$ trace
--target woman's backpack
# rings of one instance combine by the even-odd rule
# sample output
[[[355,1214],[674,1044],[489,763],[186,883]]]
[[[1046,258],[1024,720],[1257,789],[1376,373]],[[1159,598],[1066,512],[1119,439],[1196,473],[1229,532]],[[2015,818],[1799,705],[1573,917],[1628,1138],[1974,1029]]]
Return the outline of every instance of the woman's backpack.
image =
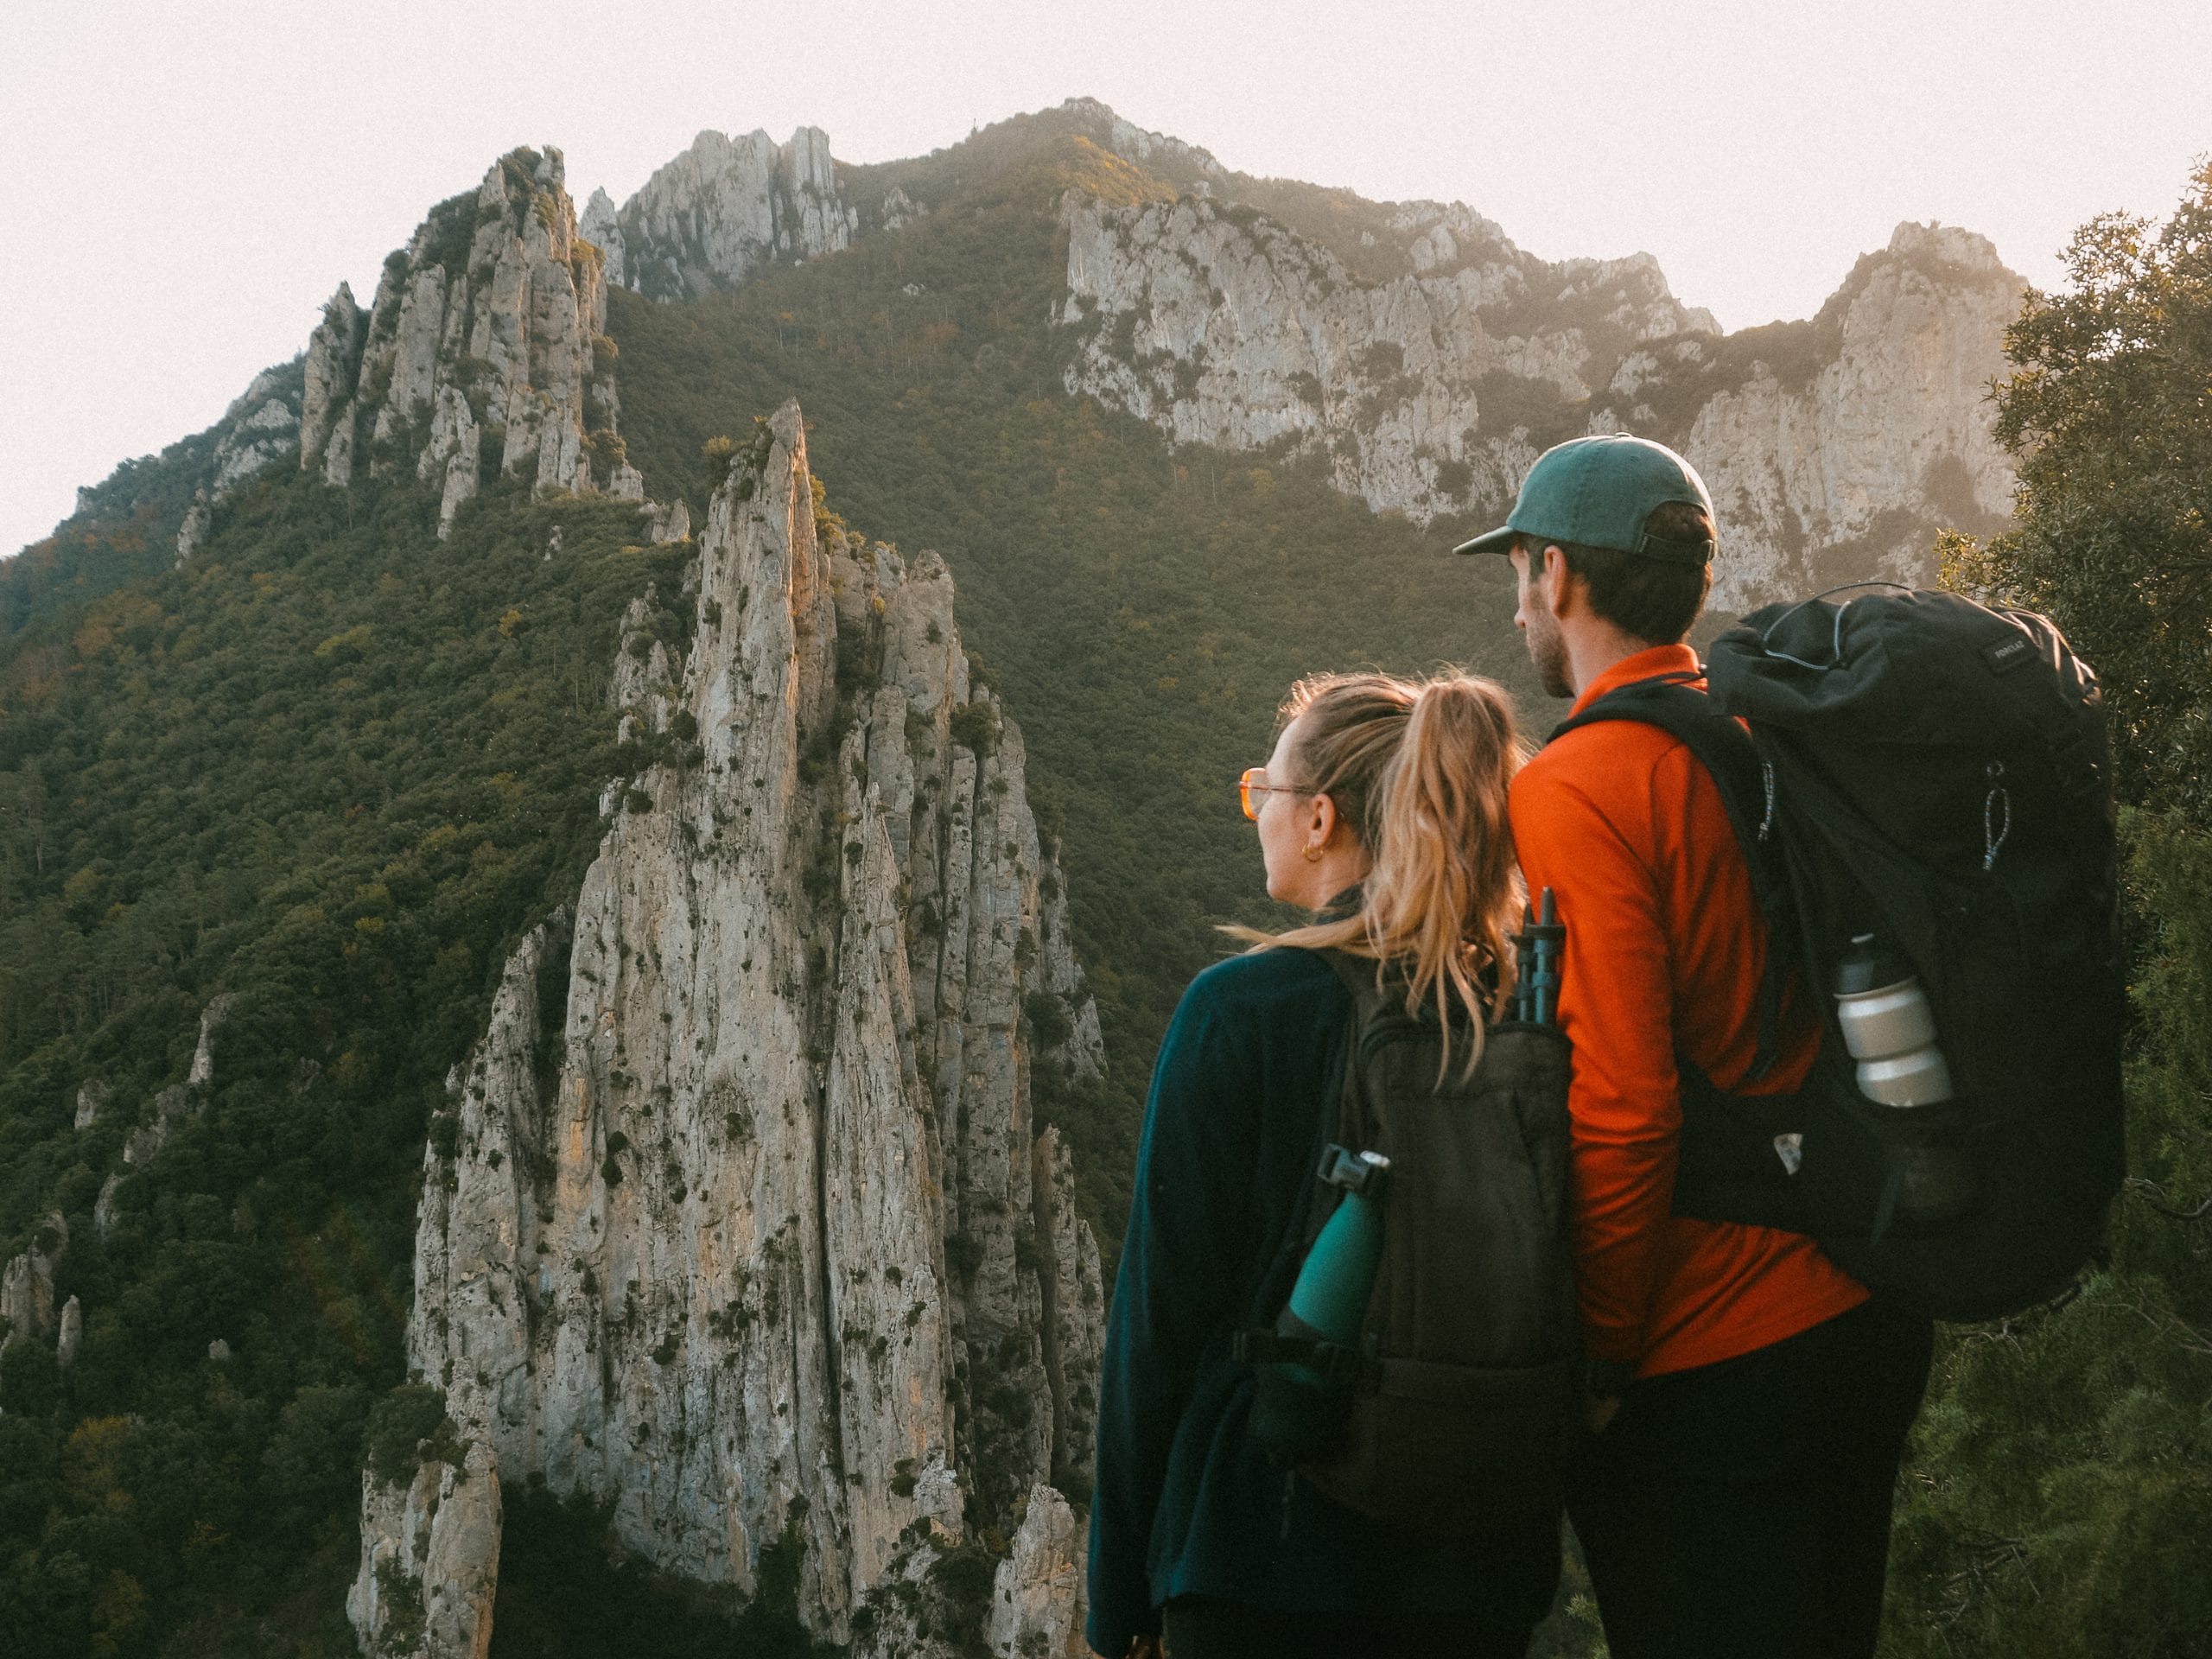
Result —
[[[1469,1031],[1457,1032],[1447,1070],[1440,1024],[1407,1014],[1402,987],[1379,980],[1373,960],[1321,951],[1353,996],[1354,1020],[1341,1096],[1304,1221],[1262,1285],[1236,1352],[1258,1372],[1250,1431],[1274,1459],[1355,1511],[1431,1533],[1466,1535],[1516,1528],[1557,1515],[1561,1465],[1579,1423],[1580,1334],[1569,1242],[1568,1042],[1555,1026],[1512,1020],[1491,1027],[1472,1077],[1463,1065]],[[1387,1183],[1372,1199],[1381,1210],[1381,1248],[1357,1342],[1341,1345],[1284,1330],[1293,1280],[1339,1204],[1350,1204],[1368,1152],[1387,1161]]]
[[[1878,1293],[1947,1319],[1999,1318],[2057,1294],[2094,1254],[2123,1173],[2120,1055],[2125,982],[2118,937],[2116,850],[2103,713],[2094,676],[2045,619],[1937,592],[1898,589],[1832,603],[1829,596],[1757,612],[1710,647],[1707,696],[1669,677],[1622,687],[1564,724],[1628,718],[1659,726],[1687,744],[1719,785],[1778,949],[1769,951],[1767,1054],[1783,976],[1794,971],[1827,1022],[1815,1071],[1795,1094],[1726,1095],[1686,1065],[1676,1214],[1777,1227],[1816,1236],[1830,1257]],[[1837,968],[1868,935],[1919,980],[1954,1088],[1941,1107],[1905,1111],[1875,1104],[1862,1093],[1837,1015]],[[1916,1214],[1915,1181],[1938,1158],[1950,1200]]]

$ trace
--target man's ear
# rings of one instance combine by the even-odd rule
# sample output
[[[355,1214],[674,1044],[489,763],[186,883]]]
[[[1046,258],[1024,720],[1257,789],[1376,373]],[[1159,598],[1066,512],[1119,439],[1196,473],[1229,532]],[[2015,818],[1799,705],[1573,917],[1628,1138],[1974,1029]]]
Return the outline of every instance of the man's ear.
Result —
[[[1579,596],[1577,582],[1568,565],[1564,551],[1556,545],[1547,545],[1542,551],[1541,573],[1532,585],[1535,587],[1545,607],[1554,618],[1565,618]]]

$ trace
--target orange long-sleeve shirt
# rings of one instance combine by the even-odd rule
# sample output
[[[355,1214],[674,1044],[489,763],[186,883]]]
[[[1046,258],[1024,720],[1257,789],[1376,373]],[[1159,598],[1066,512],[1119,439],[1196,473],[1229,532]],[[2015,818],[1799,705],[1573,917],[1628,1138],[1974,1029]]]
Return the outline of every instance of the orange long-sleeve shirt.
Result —
[[[1575,730],[1546,748],[1518,774],[1510,804],[1516,850],[1531,893],[1553,888],[1567,929],[1559,1014],[1574,1050],[1572,1086],[1577,1275],[1587,1349],[1593,1357],[1631,1364],[1643,1376],[1714,1363],[1770,1344],[1848,1309],[1869,1295],[1805,1236],[1767,1228],[1697,1221],[1671,1215],[1681,1121],[1676,1046],[1722,1089],[1757,1094],[1793,1088],[1807,1075],[1818,1042],[1817,1025],[1796,996],[1783,1006],[1782,1058],[1762,1080],[1750,1079],[1758,1036],[1757,996],[1768,942],[1745,865],[1716,786],[1684,744],[1643,722],[1605,721]],[[1622,661],[1582,691],[1576,712],[1618,686],[1658,674],[1699,671],[1694,652],[1681,645],[1648,650]]]

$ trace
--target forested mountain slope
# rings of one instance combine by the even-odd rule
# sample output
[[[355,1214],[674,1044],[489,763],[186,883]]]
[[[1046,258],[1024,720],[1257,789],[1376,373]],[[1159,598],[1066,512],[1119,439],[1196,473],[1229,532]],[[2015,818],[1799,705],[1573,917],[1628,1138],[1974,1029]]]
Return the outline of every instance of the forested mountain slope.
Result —
[[[8,815],[0,966],[0,1646],[10,1652],[482,1653],[500,1610],[503,1651],[597,1651],[595,1631],[804,1649],[820,1635],[916,1659],[980,1642],[996,1585],[1007,1643],[1078,1619],[1069,1492],[1083,1499],[1103,1284],[1064,1139],[1034,1125],[1033,1091],[1097,1085],[1099,1027],[1069,943],[1064,883],[1027,803],[1020,730],[969,670],[944,568],[846,532],[813,486],[796,404],[724,443],[696,541],[623,462],[612,386],[590,383],[603,289],[549,151],[513,153],[424,222],[364,314],[334,300],[307,355],[301,445],[219,489],[170,568],[84,603],[48,587],[8,643],[0,760]]]

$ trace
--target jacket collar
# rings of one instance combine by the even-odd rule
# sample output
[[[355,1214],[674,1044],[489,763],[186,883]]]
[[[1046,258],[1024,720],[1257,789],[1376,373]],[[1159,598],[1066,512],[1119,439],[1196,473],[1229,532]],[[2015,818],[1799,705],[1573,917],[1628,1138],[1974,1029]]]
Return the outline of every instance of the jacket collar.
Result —
[[[1569,712],[1570,717],[1581,712],[1598,699],[1625,684],[1664,674],[1690,674],[1702,677],[1703,668],[1694,650],[1685,643],[1649,647],[1620,660],[1589,683],[1576,698]]]

